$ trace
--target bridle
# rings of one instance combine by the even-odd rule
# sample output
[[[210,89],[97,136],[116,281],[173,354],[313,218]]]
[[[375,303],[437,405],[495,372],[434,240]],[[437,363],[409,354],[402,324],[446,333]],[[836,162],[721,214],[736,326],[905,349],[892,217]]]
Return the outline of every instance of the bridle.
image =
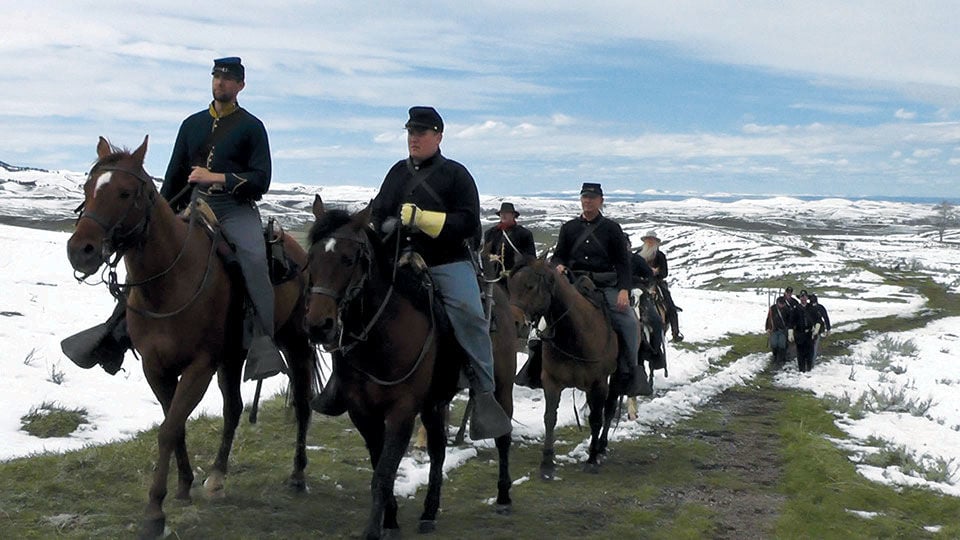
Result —
[[[165,269],[141,281],[119,283],[116,268],[128,249],[135,247],[142,246],[147,237],[153,209],[156,203],[157,191],[153,189],[146,190],[146,202],[143,201],[145,188],[154,181],[141,166],[138,170],[112,165],[100,166],[98,162],[89,172],[85,183],[93,180],[96,173],[109,172],[120,172],[128,174],[138,179],[137,191],[119,218],[112,224],[95,212],[84,210],[86,199],[73,211],[78,214],[77,223],[86,218],[98,225],[104,232],[104,240],[101,246],[101,251],[105,267],[103,271],[107,276],[102,282],[106,283],[110,294],[119,301],[123,298],[126,290],[148,284],[168,274],[179,262],[186,251],[191,231],[201,213],[194,211],[190,213],[187,233],[177,255]],[[212,269],[217,243],[211,238],[211,245],[202,279],[196,291],[182,306],[170,312],[158,312],[137,308],[128,304],[127,309],[147,318],[160,319],[172,317],[186,310],[200,295],[204,289]],[[120,228],[133,208],[144,208],[143,216],[137,224],[125,231]],[[78,275],[74,269],[74,277],[82,283],[89,275]],[[174,199],[178,198],[186,192],[186,187]]]
[[[146,202],[144,206],[144,187],[153,181],[142,168],[135,170],[114,165],[101,165],[97,163],[93,167],[87,176],[86,184],[90,182],[102,172],[120,172],[128,174],[140,180],[136,193],[131,199],[120,217],[112,224],[102,216],[92,211],[85,210],[86,198],[73,212],[78,214],[77,223],[84,219],[89,219],[99,226],[104,232],[104,240],[101,246],[101,255],[108,267],[115,268],[127,249],[141,244],[147,235],[156,196],[156,190],[148,190]],[[125,231],[121,227],[133,209],[139,209],[144,208],[143,216],[134,226]],[[75,270],[75,276],[80,282],[87,276],[77,277]]]
[[[355,270],[351,280],[342,292],[329,288],[312,284],[312,278],[307,290],[309,294],[326,296],[336,301],[338,334],[336,350],[345,356],[354,348],[368,340],[370,333],[382,316],[394,293],[398,257],[394,261],[394,276],[384,297],[373,316],[367,323],[359,334],[347,332],[343,320],[343,315],[368,285],[370,274],[373,270],[373,256],[368,239],[364,237],[364,231],[358,231],[353,236],[333,234],[314,243],[314,247],[329,239],[347,241],[360,245],[353,259],[354,265],[361,267],[359,272]],[[347,364],[373,382],[382,386],[394,386],[402,383],[411,377],[419,368],[434,339],[436,332],[436,323],[432,307],[433,303],[432,287],[429,291],[430,321],[430,329],[418,356],[410,370],[400,378],[392,380],[384,380],[364,370],[349,362]]]

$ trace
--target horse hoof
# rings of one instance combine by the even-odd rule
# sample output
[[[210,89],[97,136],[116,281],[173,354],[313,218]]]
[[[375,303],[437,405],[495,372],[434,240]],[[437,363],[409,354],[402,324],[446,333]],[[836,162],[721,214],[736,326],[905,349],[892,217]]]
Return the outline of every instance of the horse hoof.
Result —
[[[555,478],[555,471],[552,469],[541,469],[540,474],[541,479],[545,481],[553,481]]]
[[[298,478],[292,477],[287,480],[287,486],[292,490],[297,493],[306,493],[309,491],[306,482],[304,478]]]
[[[600,468],[598,463],[584,463],[583,468],[584,472],[591,474],[598,474]]]
[[[162,517],[151,519],[145,519],[142,523],[137,537],[141,540],[152,540],[165,537],[167,533],[165,525],[165,516],[160,516]]]
[[[426,534],[435,532],[436,528],[436,520],[419,520],[418,533],[422,534]]]
[[[212,474],[204,481],[203,485],[205,494],[208,499],[222,499],[226,497],[224,478],[222,474]]]
[[[495,514],[500,515],[506,516],[512,514],[512,504],[506,503],[508,504],[497,504],[495,507]]]

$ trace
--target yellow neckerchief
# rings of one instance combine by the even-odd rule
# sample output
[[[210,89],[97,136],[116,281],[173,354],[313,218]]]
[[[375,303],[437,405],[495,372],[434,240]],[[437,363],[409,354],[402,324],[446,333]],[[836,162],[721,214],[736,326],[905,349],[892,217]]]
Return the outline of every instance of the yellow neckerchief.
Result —
[[[238,103],[236,101],[224,107],[224,111],[222,114],[218,114],[215,108],[215,101],[212,101],[209,107],[209,113],[212,117],[216,119],[220,119],[225,117],[235,112],[239,107]]]

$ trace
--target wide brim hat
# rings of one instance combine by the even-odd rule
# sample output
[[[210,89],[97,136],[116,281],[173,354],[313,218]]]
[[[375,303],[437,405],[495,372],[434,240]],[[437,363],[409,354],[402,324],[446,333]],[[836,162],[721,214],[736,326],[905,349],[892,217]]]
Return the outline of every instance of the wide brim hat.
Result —
[[[511,212],[516,216],[520,216],[520,212],[516,210],[513,204],[509,202],[503,202],[500,207],[496,212],[496,216],[500,216],[502,212]]]
[[[648,230],[641,238],[641,240],[645,240],[649,238],[651,238],[655,240],[659,243],[661,241],[654,230]]]

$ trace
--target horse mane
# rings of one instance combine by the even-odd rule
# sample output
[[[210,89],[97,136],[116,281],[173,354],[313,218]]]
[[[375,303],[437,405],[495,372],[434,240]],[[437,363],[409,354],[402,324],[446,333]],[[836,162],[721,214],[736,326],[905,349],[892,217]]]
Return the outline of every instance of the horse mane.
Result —
[[[336,230],[350,222],[353,216],[347,211],[339,209],[332,209],[324,212],[322,216],[312,225],[308,235],[308,242],[311,247],[321,239],[332,234]]]

